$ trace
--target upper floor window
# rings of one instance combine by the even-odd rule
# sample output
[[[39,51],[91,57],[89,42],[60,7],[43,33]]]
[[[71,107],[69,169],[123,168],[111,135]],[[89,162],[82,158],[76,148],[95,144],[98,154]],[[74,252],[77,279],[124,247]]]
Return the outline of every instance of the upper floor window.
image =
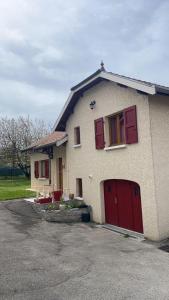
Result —
[[[74,130],[74,145],[80,145],[81,144],[80,133],[80,127],[78,126],[79,127],[75,127]]]
[[[120,113],[113,115],[109,117],[108,116],[109,132],[109,139],[110,145],[117,145],[124,144],[125,142],[124,124],[124,114],[125,113],[121,112]]]
[[[138,141],[137,123],[137,119],[136,106],[132,106],[128,108],[127,108],[122,111],[112,115],[108,116],[105,118],[100,118],[94,121],[95,127],[95,137],[96,149],[104,149],[105,145],[105,141],[108,146],[112,146],[124,144],[130,144],[137,143]],[[106,128],[107,135],[106,133],[106,140],[105,137],[105,131],[104,133],[105,128]]]

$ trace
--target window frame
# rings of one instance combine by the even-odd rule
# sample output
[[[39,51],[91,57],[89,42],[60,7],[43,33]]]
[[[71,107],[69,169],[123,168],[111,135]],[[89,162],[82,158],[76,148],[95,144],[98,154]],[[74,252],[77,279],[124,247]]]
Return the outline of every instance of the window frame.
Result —
[[[40,175],[40,178],[46,178],[46,160],[40,160],[40,173],[39,171]]]
[[[82,178],[76,178],[76,197],[83,198],[83,182]]]
[[[108,126],[109,142],[109,146],[115,146],[122,145],[126,143],[125,130],[125,121],[124,110],[120,110],[122,111],[119,111],[106,117],[108,120]],[[115,119],[116,128],[115,135],[116,142],[113,142],[113,131],[112,120]],[[123,124],[123,139],[121,136],[121,128],[120,124],[122,120]],[[122,113],[122,118],[120,118],[120,116]]]
[[[79,145],[81,145],[81,137],[80,130],[80,126],[76,126],[75,128],[74,126],[74,146]]]

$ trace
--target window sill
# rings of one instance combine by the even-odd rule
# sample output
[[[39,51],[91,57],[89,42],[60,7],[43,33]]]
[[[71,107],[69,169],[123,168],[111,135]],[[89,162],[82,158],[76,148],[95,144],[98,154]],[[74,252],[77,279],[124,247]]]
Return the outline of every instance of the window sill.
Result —
[[[81,146],[81,144],[77,144],[72,146],[74,147],[72,148],[80,148]]]
[[[105,147],[104,150],[107,151],[119,149],[126,148],[127,147],[126,144],[122,144],[122,145],[111,146],[109,147]]]
[[[39,177],[38,180],[42,181],[47,180],[50,178],[43,177]]]

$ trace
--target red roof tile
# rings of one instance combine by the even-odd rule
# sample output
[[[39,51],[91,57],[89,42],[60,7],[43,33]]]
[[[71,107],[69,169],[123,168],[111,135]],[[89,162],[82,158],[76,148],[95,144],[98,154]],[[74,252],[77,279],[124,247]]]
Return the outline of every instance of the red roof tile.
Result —
[[[66,132],[56,131],[46,136],[35,142],[25,149],[23,150],[28,150],[33,148],[37,149],[35,148],[40,148],[44,146],[51,145],[55,144],[57,141],[61,140],[65,137],[67,136]]]

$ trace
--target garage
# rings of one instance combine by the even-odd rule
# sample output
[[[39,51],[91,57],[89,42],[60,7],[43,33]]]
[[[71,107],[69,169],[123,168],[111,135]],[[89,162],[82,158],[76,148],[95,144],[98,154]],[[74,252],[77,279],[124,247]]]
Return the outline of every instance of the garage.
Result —
[[[141,204],[140,188],[138,184],[134,182],[125,180],[106,180],[104,183],[104,189],[105,211],[105,219],[106,223],[141,233],[143,233],[142,211]]]

